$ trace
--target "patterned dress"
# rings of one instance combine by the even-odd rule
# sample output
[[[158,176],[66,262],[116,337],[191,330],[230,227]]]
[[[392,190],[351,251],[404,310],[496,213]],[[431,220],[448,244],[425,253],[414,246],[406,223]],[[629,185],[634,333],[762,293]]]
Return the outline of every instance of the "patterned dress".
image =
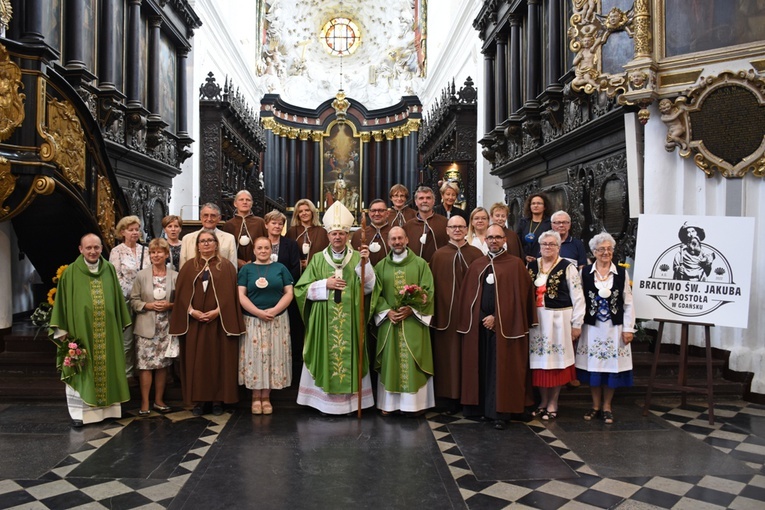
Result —
[[[156,312],[156,335],[152,338],[146,338],[135,334],[136,346],[137,370],[153,370],[167,367],[172,364],[173,359],[164,356],[170,342],[171,338],[169,334],[169,322],[168,311]],[[154,290],[166,291],[166,284],[167,276],[153,276],[153,286]]]

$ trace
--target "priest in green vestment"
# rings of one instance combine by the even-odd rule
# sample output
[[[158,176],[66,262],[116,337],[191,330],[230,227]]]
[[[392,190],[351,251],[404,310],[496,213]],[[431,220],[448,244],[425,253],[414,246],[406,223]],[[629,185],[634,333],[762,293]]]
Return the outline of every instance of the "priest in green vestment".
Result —
[[[376,280],[374,296],[376,297],[375,322],[378,326],[375,368],[378,372],[377,407],[385,414],[395,411],[416,413],[435,406],[433,380],[433,361],[429,326],[434,309],[434,286],[433,277],[428,263],[407,247],[408,239],[403,227],[393,227],[388,234],[388,242],[391,252],[375,266]]]
[[[297,403],[317,408],[322,413],[335,415],[352,413],[358,409],[358,370],[362,373],[362,408],[372,407],[374,403],[366,354],[360,367],[358,362],[359,344],[359,332],[366,324],[373,301],[365,307],[366,317],[360,321],[360,300],[373,291],[375,279],[374,271],[369,261],[369,251],[366,245],[361,246],[360,251],[354,251],[348,243],[350,228],[353,223],[353,216],[341,202],[335,202],[326,212],[323,220],[331,245],[313,256],[294,289],[295,297],[306,328],[303,356],[304,363],[301,375]],[[361,281],[361,264],[365,266],[363,291]]]
[[[102,245],[100,238],[94,234],[86,234],[80,241],[79,250],[81,254],[63,273],[59,281],[50,321],[51,334],[57,343],[77,341],[87,352],[87,361],[77,374],[62,370],[62,379],[66,384],[67,401],[73,426],[79,427],[84,424],[99,422],[106,418],[121,418],[121,403],[130,400],[130,395],[126,378],[122,334],[124,329],[131,324],[130,312],[124,300],[114,266],[101,257]],[[63,363],[64,354],[60,351],[57,363]]]

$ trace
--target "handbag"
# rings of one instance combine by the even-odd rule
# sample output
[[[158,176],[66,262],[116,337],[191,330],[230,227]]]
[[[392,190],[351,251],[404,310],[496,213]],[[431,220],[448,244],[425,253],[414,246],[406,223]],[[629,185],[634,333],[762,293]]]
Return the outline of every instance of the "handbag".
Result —
[[[180,345],[179,340],[177,336],[171,336],[170,341],[164,355],[165,358],[175,358],[179,357],[180,351]]]

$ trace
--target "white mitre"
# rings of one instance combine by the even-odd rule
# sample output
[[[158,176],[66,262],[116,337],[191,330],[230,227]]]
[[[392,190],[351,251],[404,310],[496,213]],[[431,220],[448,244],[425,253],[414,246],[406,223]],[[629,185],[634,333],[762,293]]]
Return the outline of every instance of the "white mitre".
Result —
[[[325,212],[323,219],[324,228],[329,232],[337,230],[344,230],[345,232],[349,232],[354,222],[354,218],[351,212],[339,201],[335,201]]]

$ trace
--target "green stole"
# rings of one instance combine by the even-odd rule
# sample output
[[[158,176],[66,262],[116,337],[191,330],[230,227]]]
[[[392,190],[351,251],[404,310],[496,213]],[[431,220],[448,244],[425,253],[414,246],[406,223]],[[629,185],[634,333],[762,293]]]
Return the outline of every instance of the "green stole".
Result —
[[[313,256],[294,289],[295,297],[306,328],[303,356],[306,367],[315,380],[315,384],[328,394],[345,394],[358,392],[358,338],[361,324],[359,320],[360,310],[359,304],[362,297],[362,285],[355,269],[360,259],[359,253],[354,251],[340,263],[328,262],[332,257],[331,246]],[[340,269],[347,285],[341,294],[341,303],[334,303],[334,291],[330,291],[328,300],[312,301],[307,298],[309,288],[312,283],[334,276],[336,269]],[[363,360],[362,375],[368,372],[368,361],[365,348]],[[368,321],[371,306],[365,306],[366,314],[364,324]]]
[[[131,324],[131,317],[123,296],[114,267],[101,256],[97,272],[90,271],[81,254],[64,272],[59,281],[49,326],[67,331],[69,339],[78,339],[88,352],[86,365],[79,373],[64,381],[80,394],[83,401],[90,406],[103,407],[130,400],[130,395],[126,377],[123,344],[123,330]]]
[[[433,361],[429,327],[422,323],[414,316],[410,316],[402,322],[394,325],[387,318],[379,325],[375,368],[380,374],[380,378],[387,391],[401,393],[416,393],[434,373]],[[411,249],[407,248],[407,257],[400,262],[395,262],[392,257],[392,251],[375,266],[376,279],[374,295],[377,299],[375,315],[395,306],[397,297],[404,286],[414,284],[420,286],[428,296],[426,304],[417,308],[417,312],[423,315],[432,315],[434,311],[434,284],[432,274],[427,263],[415,254]]]

